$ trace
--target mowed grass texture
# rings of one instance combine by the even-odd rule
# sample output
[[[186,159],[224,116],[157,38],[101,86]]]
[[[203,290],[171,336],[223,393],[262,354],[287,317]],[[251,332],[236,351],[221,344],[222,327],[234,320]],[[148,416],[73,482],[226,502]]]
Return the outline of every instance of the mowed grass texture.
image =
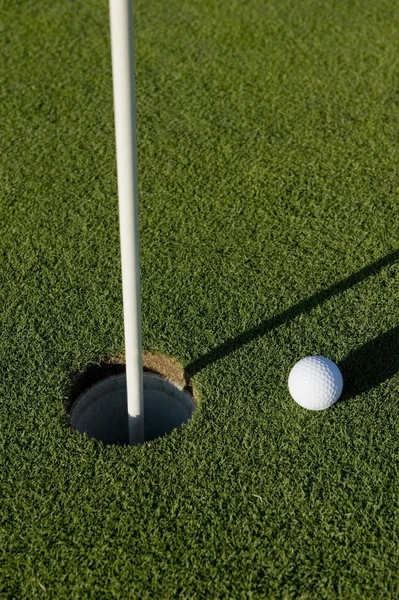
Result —
[[[399,598],[398,450],[399,446],[399,204],[399,5],[398,1],[249,0],[138,0],[135,5],[137,100],[143,324],[143,348],[176,357],[192,376],[201,401],[192,421],[181,430],[140,447],[105,446],[69,430],[66,402],[74,373],[124,350],[108,8],[106,1],[0,0],[0,257],[0,459],[0,598],[53,598],[58,600],[154,598],[382,599]],[[342,400],[329,410],[314,413],[297,406],[287,392],[288,373],[298,359],[322,353],[341,366],[346,384]]]

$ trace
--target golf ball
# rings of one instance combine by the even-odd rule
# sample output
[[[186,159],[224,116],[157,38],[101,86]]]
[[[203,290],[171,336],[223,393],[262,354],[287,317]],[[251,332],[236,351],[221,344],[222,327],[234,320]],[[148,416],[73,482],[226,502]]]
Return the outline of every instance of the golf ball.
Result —
[[[302,359],[296,363],[290,372],[288,382],[289,391],[293,399],[301,406],[310,410],[322,410],[328,408],[336,402],[342,393],[343,385],[343,380],[341,372],[335,363],[328,359],[322,356],[311,356]]]

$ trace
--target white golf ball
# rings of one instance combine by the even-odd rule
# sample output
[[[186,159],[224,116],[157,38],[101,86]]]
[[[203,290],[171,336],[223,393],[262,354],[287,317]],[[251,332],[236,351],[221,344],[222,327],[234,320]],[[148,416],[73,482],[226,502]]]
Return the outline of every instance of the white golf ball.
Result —
[[[339,369],[335,363],[328,359],[322,356],[311,356],[302,359],[296,363],[290,372],[288,382],[289,391],[293,399],[301,406],[310,410],[322,410],[328,408],[336,402],[342,393],[343,385],[343,378]]]

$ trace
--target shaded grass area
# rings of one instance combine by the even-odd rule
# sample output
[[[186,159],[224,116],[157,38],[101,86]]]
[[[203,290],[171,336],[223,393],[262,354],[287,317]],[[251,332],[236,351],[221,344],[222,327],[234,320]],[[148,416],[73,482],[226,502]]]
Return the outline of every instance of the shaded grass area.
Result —
[[[104,0],[37,2],[3,0],[0,4],[1,187],[0,194],[0,457],[0,595],[6,598],[395,598],[399,595],[398,548],[398,277],[398,147],[399,23],[397,2],[251,1],[138,1],[135,6],[143,329],[144,348],[177,357],[192,377],[202,401],[189,426],[139,448],[107,447],[69,431],[65,407],[72,375],[123,351],[123,339],[108,8]],[[346,385],[343,400],[320,414],[301,409],[288,397],[288,371],[301,356],[322,353],[341,365]]]

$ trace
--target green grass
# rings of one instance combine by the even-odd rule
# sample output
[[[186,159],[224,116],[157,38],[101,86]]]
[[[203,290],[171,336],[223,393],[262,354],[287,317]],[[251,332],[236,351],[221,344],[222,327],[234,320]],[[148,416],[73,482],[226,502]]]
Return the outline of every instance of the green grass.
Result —
[[[200,406],[189,426],[141,447],[105,446],[69,430],[65,406],[73,373],[124,350],[108,10],[107,1],[0,0],[0,414],[0,597],[7,599],[53,598],[59,600],[147,598],[384,599],[399,597],[398,449],[399,445],[399,288],[398,247],[399,5],[397,1],[307,0],[137,0],[135,10],[143,325],[143,347],[177,357],[191,374],[200,394]],[[343,400],[327,411],[312,413],[295,405],[287,390],[288,373],[297,359],[310,354],[325,355],[341,365],[346,385]]]

